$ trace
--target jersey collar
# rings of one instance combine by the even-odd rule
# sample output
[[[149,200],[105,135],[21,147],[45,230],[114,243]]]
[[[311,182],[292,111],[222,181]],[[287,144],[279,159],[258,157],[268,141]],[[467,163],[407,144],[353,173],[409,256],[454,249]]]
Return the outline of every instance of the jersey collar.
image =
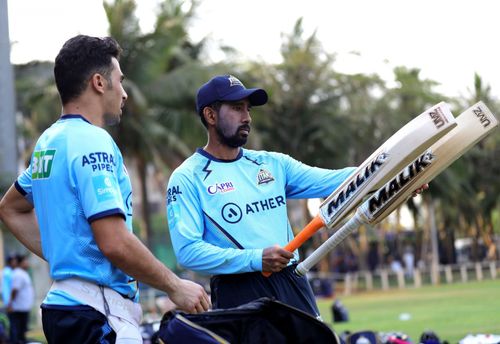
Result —
[[[81,115],[79,114],[67,114],[60,117],[60,120],[73,119],[81,119],[90,124],[91,124],[88,120]]]
[[[220,162],[227,163],[236,161],[240,159],[243,155],[243,148],[240,148],[239,152],[235,159],[226,160],[217,158],[207,152],[200,147],[201,148],[197,148],[196,152],[202,155],[207,158],[216,162]]]

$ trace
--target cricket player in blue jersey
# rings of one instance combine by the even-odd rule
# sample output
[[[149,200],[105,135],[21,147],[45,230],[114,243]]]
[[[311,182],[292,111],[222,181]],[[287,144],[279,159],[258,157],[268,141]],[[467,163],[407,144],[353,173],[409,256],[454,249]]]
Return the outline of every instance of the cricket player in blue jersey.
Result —
[[[306,278],[297,276],[293,271],[299,258],[298,252],[290,253],[282,248],[294,237],[287,215],[286,199],[327,197],[355,168],[331,170],[308,166],[283,153],[249,150],[241,147],[246,143],[251,129],[251,107],[266,104],[268,97],[264,89],[246,88],[234,75],[215,76],[199,89],[197,95],[197,110],[208,133],[208,142],[174,171],[169,180],[167,191],[167,211],[169,227],[175,253],[180,264],[184,267],[200,273],[213,275],[211,279],[211,297],[214,308],[228,308],[237,306],[261,297],[271,297],[318,317],[319,313],[311,288]],[[262,276],[263,271],[274,272],[269,278]]]
[[[41,307],[44,333],[49,343],[142,343],[139,325],[142,314],[138,300],[137,280],[164,291],[180,309],[190,312],[202,312],[210,308],[210,300],[200,285],[179,278],[151,254],[132,232],[132,192],[130,180],[121,152],[111,137],[102,127],[119,123],[127,95],[122,85],[123,77],[118,60],[122,48],[111,37],[101,38],[78,35],[65,43],[55,60],[54,74],[63,107],[61,117],[41,135],[36,144],[29,166],[19,177],[0,202],[0,218],[25,246],[48,262],[51,276],[54,282]]]

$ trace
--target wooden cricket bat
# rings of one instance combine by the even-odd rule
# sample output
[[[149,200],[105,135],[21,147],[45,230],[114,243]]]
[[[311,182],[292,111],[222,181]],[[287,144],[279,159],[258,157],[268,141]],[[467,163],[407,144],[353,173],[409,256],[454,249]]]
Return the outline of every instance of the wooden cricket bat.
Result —
[[[478,142],[498,127],[498,121],[483,102],[478,102],[456,118],[457,126],[433,145],[427,151],[417,158],[403,169],[382,187],[368,198],[357,210],[354,216],[308,257],[296,267],[296,272],[300,275],[304,275],[310,268],[316,264],[329,252],[360,226],[364,224],[374,225],[381,221],[410,197],[415,189],[422,185],[427,183],[449,166]]]
[[[322,227],[333,228],[356,208],[370,192],[375,191],[383,185],[405,166],[423,152],[427,148],[455,127],[456,123],[447,103],[440,102],[413,119],[405,125],[387,140],[362,163],[319,207],[319,212],[284,248],[292,253]],[[269,276],[271,272],[263,272],[264,276]]]

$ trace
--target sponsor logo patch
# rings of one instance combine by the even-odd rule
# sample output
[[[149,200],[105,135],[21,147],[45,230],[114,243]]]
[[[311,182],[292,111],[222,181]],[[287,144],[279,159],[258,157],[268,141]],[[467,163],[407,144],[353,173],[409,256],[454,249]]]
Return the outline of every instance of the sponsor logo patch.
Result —
[[[107,175],[100,175],[92,178],[93,185],[95,194],[98,202],[102,202],[110,200],[116,197],[118,193],[118,187],[115,179]]]
[[[46,150],[36,151],[33,154],[31,171],[32,173],[32,179],[45,179],[50,177],[51,171],[52,166],[56,151],[55,149],[50,149]]]
[[[176,185],[169,188],[168,187],[167,194],[167,205],[171,203],[176,201],[178,196],[181,195],[182,195],[182,191],[180,190],[180,186]]]
[[[218,183],[211,185],[207,187],[207,193],[211,195],[214,195],[218,193],[225,193],[230,192],[235,190],[235,188],[232,182],[228,181],[229,182]]]

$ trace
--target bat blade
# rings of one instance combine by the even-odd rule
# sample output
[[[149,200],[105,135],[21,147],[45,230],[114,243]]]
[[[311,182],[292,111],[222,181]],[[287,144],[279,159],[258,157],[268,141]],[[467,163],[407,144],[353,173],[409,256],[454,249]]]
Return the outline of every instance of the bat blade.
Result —
[[[308,257],[296,267],[296,271],[299,275],[303,275],[323,257],[362,224],[369,224],[373,225],[381,221],[408,199],[416,188],[430,181],[486,136],[498,127],[498,121],[483,102],[478,102],[463,112],[456,120],[457,126],[433,145],[422,155],[402,170],[381,188],[367,199],[358,209],[354,216]]]
[[[493,114],[484,103],[480,101],[466,110],[456,118],[457,127],[448,134],[443,137],[430,148],[429,153],[433,155],[433,162],[422,173],[406,181],[406,175],[413,173],[417,167],[415,166],[406,169],[373,195],[365,202],[366,208],[365,213],[371,224],[378,223],[392,212],[402,203],[404,203],[414,190],[421,185],[428,183],[470,149],[478,142],[488,135],[498,127],[498,121]]]
[[[456,123],[447,103],[442,102],[427,110],[409,122],[393,135],[374,152],[320,205],[317,217],[321,219],[323,224],[329,228],[333,228],[346,216],[359,205],[368,194],[376,190],[386,183],[392,176],[417,157],[427,148],[455,127]],[[304,228],[285,248],[290,251],[295,250],[322,226]]]
[[[386,183],[391,177],[430,146],[456,126],[456,121],[446,102],[440,102],[413,119],[405,125],[388,139],[375,151],[320,205],[318,215],[297,234],[284,248],[292,253],[322,227],[334,228],[341,220],[352,212],[363,200],[369,193],[376,190]],[[263,272],[264,276],[269,276],[271,272]]]

